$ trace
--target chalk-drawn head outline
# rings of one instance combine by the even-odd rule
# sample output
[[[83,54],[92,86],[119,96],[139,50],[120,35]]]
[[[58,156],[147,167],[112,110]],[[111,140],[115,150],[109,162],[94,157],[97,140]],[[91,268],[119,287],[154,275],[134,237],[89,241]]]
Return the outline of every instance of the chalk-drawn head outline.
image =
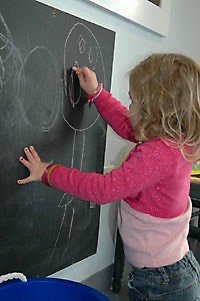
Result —
[[[75,65],[81,66],[84,65],[95,71],[98,63],[98,71],[100,70],[101,78],[100,76],[99,81],[105,85],[105,69],[104,64],[103,57],[100,46],[94,34],[87,26],[82,23],[76,23],[71,29],[68,34],[65,41],[64,50],[64,87],[63,108],[62,112],[63,118],[68,125],[74,130],[78,131],[82,131],[90,129],[97,121],[100,115],[97,112],[92,114],[86,111],[85,113],[87,116],[88,123],[84,125],[74,125],[73,123],[75,119],[69,120],[66,111],[66,103],[71,105],[75,110],[70,110],[70,114],[76,114],[76,105],[81,101],[81,96],[79,99],[71,100],[69,92],[69,82],[70,78],[67,74],[67,70],[71,67]],[[94,116],[92,120],[91,121],[91,116]],[[77,41],[75,46],[74,41]],[[70,51],[70,57],[68,54]]]

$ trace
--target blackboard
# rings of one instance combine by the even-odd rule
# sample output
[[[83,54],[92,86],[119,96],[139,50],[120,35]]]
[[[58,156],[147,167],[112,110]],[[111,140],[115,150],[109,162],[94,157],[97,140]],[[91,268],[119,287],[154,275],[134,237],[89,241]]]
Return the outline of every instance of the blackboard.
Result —
[[[44,186],[40,183],[32,183],[22,186],[16,184],[17,179],[27,176],[27,171],[19,162],[19,158],[22,154],[25,146],[34,145],[40,155],[42,160],[46,162],[55,162],[84,171],[90,172],[95,171],[99,173],[103,173],[106,130],[106,125],[99,115],[94,106],[90,109],[75,75],[70,68],[74,65],[80,66],[84,65],[95,71],[99,82],[103,82],[105,89],[110,90],[115,33],[112,31],[58,10],[33,0],[0,0],[0,170],[0,275],[15,271],[21,272],[29,277],[46,276],[55,272],[96,253],[98,237],[100,208],[82,200],[76,199],[55,189]]]

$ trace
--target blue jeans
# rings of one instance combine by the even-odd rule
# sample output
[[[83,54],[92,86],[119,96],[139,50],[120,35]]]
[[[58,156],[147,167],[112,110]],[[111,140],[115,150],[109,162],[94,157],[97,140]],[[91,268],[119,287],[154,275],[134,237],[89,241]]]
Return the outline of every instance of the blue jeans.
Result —
[[[190,250],[183,258],[183,259],[173,264],[159,268],[145,268],[141,269],[133,267],[128,284],[129,288],[129,295],[130,301],[139,301],[143,300],[148,301],[152,300],[157,301],[200,301],[200,266],[196,259]]]

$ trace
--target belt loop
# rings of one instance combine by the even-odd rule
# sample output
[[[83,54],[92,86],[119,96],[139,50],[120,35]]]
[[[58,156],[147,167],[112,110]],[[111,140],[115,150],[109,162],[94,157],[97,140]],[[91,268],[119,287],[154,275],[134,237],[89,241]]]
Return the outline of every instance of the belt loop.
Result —
[[[162,276],[163,280],[164,283],[168,283],[169,281],[169,277],[167,273],[166,272],[164,267],[160,267],[159,269]]]

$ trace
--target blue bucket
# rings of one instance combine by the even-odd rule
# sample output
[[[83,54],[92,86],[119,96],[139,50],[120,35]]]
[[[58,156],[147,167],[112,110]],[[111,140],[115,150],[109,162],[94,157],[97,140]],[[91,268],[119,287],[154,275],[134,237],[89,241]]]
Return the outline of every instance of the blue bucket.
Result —
[[[18,280],[7,281],[0,284],[0,300],[5,301],[110,301],[107,297],[98,291],[90,287],[83,284],[68,280],[59,279],[53,278],[29,278],[26,282],[22,282]]]

